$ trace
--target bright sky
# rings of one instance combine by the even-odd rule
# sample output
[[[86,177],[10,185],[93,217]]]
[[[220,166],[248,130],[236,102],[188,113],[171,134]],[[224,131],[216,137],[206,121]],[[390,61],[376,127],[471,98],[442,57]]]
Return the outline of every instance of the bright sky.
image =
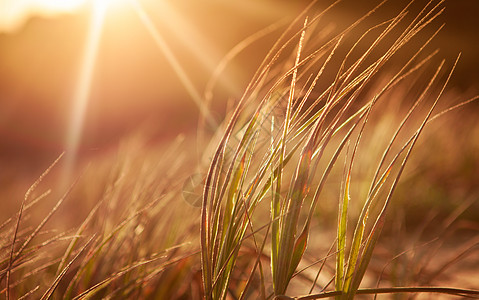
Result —
[[[60,14],[69,13],[74,11],[85,4],[86,0],[0,0],[0,32],[10,32],[19,29],[30,17],[39,15],[42,16],[54,16]]]

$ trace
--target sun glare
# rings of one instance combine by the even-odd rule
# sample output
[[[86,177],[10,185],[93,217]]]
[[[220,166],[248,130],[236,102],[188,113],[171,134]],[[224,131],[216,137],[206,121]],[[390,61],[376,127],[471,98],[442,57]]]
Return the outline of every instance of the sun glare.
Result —
[[[49,17],[61,14],[74,12],[87,2],[85,0],[5,0],[0,2],[0,31],[8,31],[6,32],[14,31],[22,27],[28,19],[34,16],[44,16]]]
[[[91,15],[88,34],[86,39],[76,85],[71,101],[71,106],[70,119],[65,144],[66,153],[65,172],[63,179],[67,182],[71,182],[71,176],[74,172],[73,168],[77,162],[79,149],[82,137],[84,122],[92,87],[94,80],[95,66],[104,25],[106,18],[109,21],[121,22],[121,20],[115,18],[115,14],[114,10],[126,4],[128,8],[135,12],[160,51],[166,58],[173,70],[175,74],[198,108],[200,113],[213,129],[217,125],[207,106],[204,102],[204,98],[200,94],[193,84],[187,73],[180,64],[175,55],[154,24],[142,7],[139,1],[133,0],[84,0],[88,5]],[[204,64],[209,65],[212,69],[212,62],[205,59]],[[53,7],[54,3],[63,1],[53,1],[49,4]],[[194,49],[192,44],[186,45]],[[180,28],[187,28],[186,24]],[[201,47],[205,49],[208,47]]]
[[[34,16],[47,17],[53,17],[67,13],[75,13],[87,6],[91,7],[95,10],[103,10],[111,6],[116,7],[121,6],[128,2],[128,0],[4,0],[0,2],[0,31],[10,32],[15,31],[23,26],[27,20]]]
[[[40,7],[46,10],[49,10],[53,12],[64,11],[68,11],[76,9],[85,3],[85,0],[37,0],[33,2]]]
[[[153,39],[156,45],[164,56],[165,56],[168,62],[173,69],[177,77],[181,82],[186,91],[189,95],[211,128],[216,128],[217,126],[216,122],[209,109],[204,102],[204,98],[200,94],[193,84],[188,75],[180,64],[173,52],[169,46],[155,26],[155,25],[137,0],[132,0],[131,3],[135,11],[138,15],[141,21]]]
[[[65,173],[63,177],[65,181],[69,181],[71,176],[76,159],[82,134],[83,124],[90,94],[93,78],[96,60],[104,22],[106,10],[110,1],[105,0],[99,1],[94,2],[88,35],[83,53],[83,57],[77,82],[73,97],[70,122],[66,139],[66,154]]]
[[[101,11],[102,10],[111,9],[122,6],[128,3],[128,0],[90,0],[90,1],[93,5],[94,8]]]

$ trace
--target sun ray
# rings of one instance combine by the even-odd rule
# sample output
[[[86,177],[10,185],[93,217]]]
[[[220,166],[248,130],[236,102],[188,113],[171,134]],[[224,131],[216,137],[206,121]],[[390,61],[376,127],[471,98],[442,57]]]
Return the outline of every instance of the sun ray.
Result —
[[[204,100],[178,61],[168,45],[151,20],[145,11],[137,0],[131,0],[130,2],[141,21],[153,39],[157,46],[166,58],[168,62],[176,74],[189,95],[196,105],[203,116],[207,121],[209,126],[213,128],[217,128],[217,124],[208,107],[205,105]]]
[[[157,3],[158,7],[159,20],[162,26],[175,33],[175,37],[183,44],[208,71],[212,72],[216,69],[221,58],[221,55],[216,48],[208,40],[204,38],[204,35],[199,33],[197,28],[193,26],[191,22],[180,13],[177,10],[169,1],[161,1]],[[227,76],[222,76],[219,78],[219,82],[231,95],[238,95],[242,92],[232,79]]]
[[[63,176],[63,180],[70,181],[73,168],[76,162],[79,148],[86,111],[90,95],[95,66],[105,15],[109,1],[105,0],[101,1],[96,0],[92,7],[92,14],[85,46],[83,53],[83,57],[78,79],[73,96],[72,107],[66,140],[65,176]]]

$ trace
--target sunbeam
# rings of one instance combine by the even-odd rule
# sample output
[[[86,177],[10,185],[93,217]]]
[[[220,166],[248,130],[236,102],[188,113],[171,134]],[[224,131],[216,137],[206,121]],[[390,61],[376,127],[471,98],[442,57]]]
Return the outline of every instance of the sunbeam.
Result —
[[[65,175],[62,179],[70,181],[73,168],[77,158],[84,120],[90,94],[98,50],[107,7],[110,1],[109,0],[97,1],[92,5],[92,13],[91,20],[83,54],[83,57],[78,79],[73,96],[72,108],[70,116],[70,121],[67,134],[66,141]]]
[[[217,128],[217,124],[215,120],[200,94],[194,86],[192,82],[161,35],[149,17],[139,3],[135,0],[130,0],[131,3],[135,11],[138,15],[141,21],[146,28],[156,44],[165,57],[186,90],[198,108],[200,112],[207,121],[209,126],[213,128]]]
[[[167,1],[162,1],[157,4],[158,8],[159,20],[162,26],[175,33],[175,37],[184,45],[207,70],[213,72],[217,67],[221,57],[221,55],[213,44],[205,38],[191,22],[180,13],[178,13],[177,9]],[[232,95],[238,95],[242,92],[239,87],[232,79],[227,76],[221,76],[219,79],[221,85]]]

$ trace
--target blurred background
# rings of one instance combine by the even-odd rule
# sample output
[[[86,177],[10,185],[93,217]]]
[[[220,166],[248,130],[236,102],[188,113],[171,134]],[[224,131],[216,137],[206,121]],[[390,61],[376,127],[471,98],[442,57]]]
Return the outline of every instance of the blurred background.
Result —
[[[0,0],[0,169],[3,186],[12,175],[11,170],[28,172],[38,168],[43,169],[62,151],[75,151],[81,156],[88,157],[117,146],[122,137],[143,126],[148,126],[155,142],[167,141],[181,133],[195,133],[200,108],[194,103],[203,100],[205,86],[223,57],[236,45],[247,37],[272,24],[279,24],[279,29],[268,34],[233,58],[225,68],[213,90],[214,96],[211,105],[214,119],[221,120],[227,102],[238,100],[252,75],[283,27],[308,5],[309,1],[236,0],[232,1],[209,0],[201,1],[138,0],[136,10],[128,0],[74,0],[70,1],[40,0]],[[446,10],[438,21],[447,24],[430,49],[440,48],[440,55],[452,62],[460,51],[462,56],[452,84],[459,92],[469,94],[477,92],[479,85],[479,0],[457,0],[445,2]],[[340,27],[351,23],[374,6],[354,1],[343,1],[330,13],[325,21]],[[366,26],[377,23],[405,5],[402,1],[389,1],[379,14],[367,20]],[[100,17],[95,17],[95,11],[102,5],[107,7]],[[318,9],[327,7],[332,1],[317,1]]]

